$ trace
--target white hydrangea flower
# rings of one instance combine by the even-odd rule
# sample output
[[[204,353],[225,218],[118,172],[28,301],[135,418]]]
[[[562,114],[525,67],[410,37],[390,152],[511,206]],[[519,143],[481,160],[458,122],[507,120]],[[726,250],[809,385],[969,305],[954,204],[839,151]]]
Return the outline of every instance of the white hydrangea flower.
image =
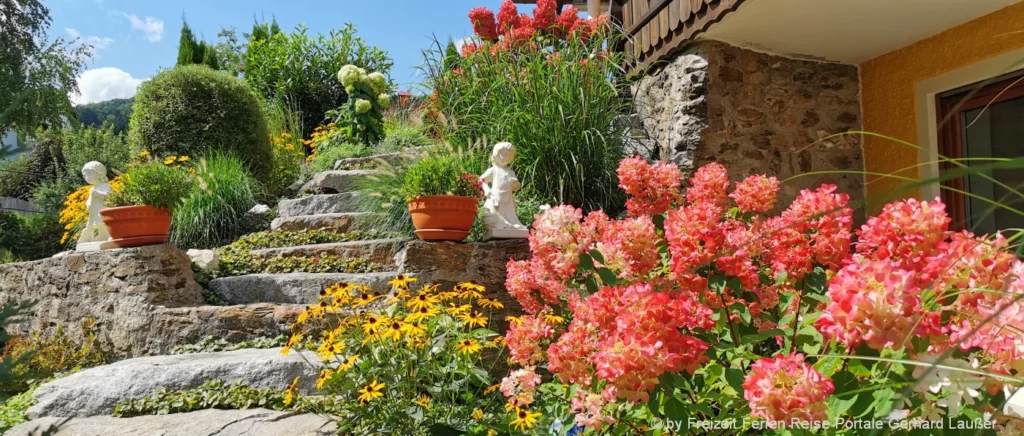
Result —
[[[949,393],[944,397],[939,399],[936,404],[949,410],[951,416],[958,416],[961,405],[974,405],[974,398],[978,397],[983,384],[983,379],[978,375],[958,370],[953,368],[977,369],[980,365],[977,359],[972,357],[970,362],[951,358],[946,359],[938,363],[946,367],[916,366],[913,372],[914,378],[921,381],[914,389],[920,392],[928,391],[934,394]],[[921,361],[927,363],[936,363],[939,356],[922,356]]]
[[[387,89],[387,79],[382,73],[378,72],[368,74],[365,78],[365,81],[371,88],[375,94],[380,94],[384,93]]]
[[[354,65],[349,64],[342,67],[338,73],[338,80],[347,88],[352,86],[357,82],[365,75],[365,71]]]
[[[390,105],[391,101],[391,97],[387,94],[382,93],[377,97],[378,104],[381,109],[386,108]]]

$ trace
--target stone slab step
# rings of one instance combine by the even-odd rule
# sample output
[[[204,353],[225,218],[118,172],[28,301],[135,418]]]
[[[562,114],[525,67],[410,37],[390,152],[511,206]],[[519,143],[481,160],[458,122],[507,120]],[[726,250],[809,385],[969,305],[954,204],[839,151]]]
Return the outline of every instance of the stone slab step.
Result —
[[[26,413],[29,418],[52,417],[81,417],[112,414],[118,402],[147,396],[164,387],[175,391],[198,387],[208,380],[219,380],[228,384],[238,381],[256,388],[286,389],[296,377],[300,377],[299,388],[302,393],[312,393],[320,369],[318,356],[308,351],[295,351],[283,357],[280,348],[265,349],[244,349],[234,351],[139,357],[83,370],[41,385],[33,394],[34,404]]]
[[[357,194],[352,192],[337,194],[326,194],[312,195],[300,198],[283,200],[278,203],[278,217],[290,217],[325,214],[358,212],[358,204],[354,201]]]
[[[316,174],[311,181],[307,182],[303,189],[315,189],[327,193],[342,193],[355,191],[360,180],[370,179],[383,174],[382,172],[374,170],[367,170],[357,169],[355,170],[343,170],[327,171]]]
[[[387,293],[391,288],[386,284],[396,276],[398,272],[352,273],[323,273],[256,274],[216,279],[209,282],[208,288],[229,304],[244,304],[260,302],[270,303],[313,304],[319,301],[319,292],[323,289],[339,282],[366,284],[373,290]]]
[[[372,216],[372,213],[366,212],[348,212],[344,213],[331,213],[312,215],[307,215],[275,218],[271,224],[271,230],[286,230],[290,231],[309,230],[319,229],[339,233],[344,233],[358,228],[361,222]]]
[[[324,436],[337,434],[337,424],[315,414],[299,414],[292,412],[279,412],[262,409],[226,410],[209,409],[177,414],[118,418],[107,416],[96,416],[84,418],[43,418],[23,423],[9,430],[5,435],[26,436],[48,435],[53,436],[135,436],[143,435],[182,436],[207,435],[230,436],[272,436],[283,435],[306,436]]]
[[[306,257],[330,255],[345,258],[360,258],[367,259],[384,266],[395,266],[395,255],[400,251],[406,239],[377,239],[370,240],[317,244],[288,247],[253,250],[252,254],[261,257],[289,257],[302,256]]]

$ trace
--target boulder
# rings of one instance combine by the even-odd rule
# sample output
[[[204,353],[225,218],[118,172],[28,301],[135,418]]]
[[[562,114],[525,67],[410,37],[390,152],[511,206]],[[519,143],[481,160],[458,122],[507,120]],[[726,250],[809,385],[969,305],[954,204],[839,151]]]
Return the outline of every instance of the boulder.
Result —
[[[298,375],[300,393],[312,392],[320,370],[318,357],[312,352],[292,352],[283,357],[280,348],[268,349],[246,349],[228,352],[203,353],[135,358],[88,369],[41,385],[33,395],[34,404],[25,414],[31,419],[43,417],[82,417],[112,414],[116,404],[124,400],[145,397],[164,387],[174,390],[181,390],[198,387],[207,380],[215,379],[228,383],[238,381],[256,388],[286,389]]]
[[[231,436],[271,436],[284,435],[307,436],[334,435],[337,430],[336,424],[314,414],[300,414],[289,412],[278,412],[265,409],[225,410],[211,409],[178,414],[117,418],[106,416],[98,416],[83,418],[43,418],[23,423],[9,430],[5,435],[16,436],[135,436],[144,435],[183,436],[206,435]]]
[[[337,170],[318,173],[304,186],[304,189],[311,190],[317,190],[324,193],[342,193],[356,191],[361,180],[367,180],[372,181],[384,173],[374,170]]]
[[[186,253],[194,264],[195,263],[201,269],[209,271],[216,271],[219,267],[219,256],[215,250],[211,250],[190,249]]]
[[[387,282],[397,276],[396,272],[379,272],[375,273],[299,273],[277,274],[257,274],[229,277],[212,280],[208,287],[222,299],[230,304],[245,304],[257,302],[287,303],[309,305],[319,302],[319,292],[323,289],[340,282],[365,284],[373,290],[386,293],[391,289]]]
[[[282,217],[275,218],[270,225],[272,230],[292,231],[311,230],[317,229],[330,232],[339,233],[345,233],[355,229],[359,226],[357,220],[361,217],[372,215],[365,212],[347,212],[345,213],[329,213],[325,214]]]
[[[359,212],[358,203],[354,200],[358,193],[350,192],[338,194],[327,194],[311,195],[295,199],[289,199],[281,200],[278,205],[278,217],[288,217],[337,213]]]

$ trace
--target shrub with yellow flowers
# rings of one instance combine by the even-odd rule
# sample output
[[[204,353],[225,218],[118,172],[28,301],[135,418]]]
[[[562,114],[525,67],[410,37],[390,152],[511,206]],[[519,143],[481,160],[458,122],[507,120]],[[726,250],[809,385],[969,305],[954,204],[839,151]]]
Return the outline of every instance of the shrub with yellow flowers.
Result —
[[[64,230],[61,240],[62,245],[77,241],[80,235],[81,230],[88,220],[88,213],[86,205],[90,192],[91,185],[86,185],[77,189],[66,197],[59,215],[59,221]],[[121,177],[117,176],[109,182],[113,191],[119,191],[121,184]]]
[[[337,419],[342,434],[387,434],[420,435],[443,433],[462,434],[483,434],[508,433],[512,419],[505,409],[504,402],[488,369],[504,358],[504,338],[488,328],[494,311],[503,308],[501,302],[483,297],[485,287],[467,282],[443,291],[437,284],[423,286],[414,291],[409,286],[416,278],[400,276],[388,283],[393,287],[389,294],[374,292],[364,285],[338,283],[321,291],[319,304],[307,307],[292,327],[293,334],[283,352],[287,354],[291,347],[308,342],[325,364],[316,384],[322,394],[338,398]],[[322,331],[320,339],[307,342],[302,332]]]
[[[290,132],[282,132],[278,137],[271,137],[273,164],[273,169],[266,185],[269,192],[275,195],[282,193],[286,188],[301,177],[301,167],[304,157],[304,152],[301,144],[296,145],[301,138],[294,138]]]

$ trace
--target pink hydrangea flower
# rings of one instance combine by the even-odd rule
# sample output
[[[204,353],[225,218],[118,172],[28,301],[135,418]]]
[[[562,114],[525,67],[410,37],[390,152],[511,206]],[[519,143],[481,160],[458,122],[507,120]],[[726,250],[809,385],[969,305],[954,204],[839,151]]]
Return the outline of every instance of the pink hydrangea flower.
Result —
[[[763,175],[752,175],[742,181],[737,183],[734,192],[729,195],[736,203],[742,212],[750,212],[765,213],[770,211],[774,207],[779,189],[779,181],[774,177],[767,177]]]
[[[829,284],[828,294],[830,301],[815,324],[826,338],[835,339],[849,349],[853,349],[863,342],[873,349],[880,350],[887,348],[898,350],[910,343],[921,316],[920,292],[914,272],[900,269],[890,261],[865,261],[860,263],[854,263],[840,270]]]
[[[848,257],[852,234],[853,211],[848,206],[849,198],[848,194],[836,194],[836,185],[821,185],[816,191],[803,190],[789,207],[779,216],[766,220],[764,232],[768,235],[768,249],[769,257],[776,274],[786,272],[792,281],[799,280],[811,271],[814,264],[819,264],[832,271],[836,271],[843,266]]]
[[[607,424],[612,424],[615,422],[614,418],[604,415],[603,410],[605,402],[600,394],[585,391],[581,389],[577,391],[577,395],[570,400],[571,412],[576,413],[575,422],[579,425],[591,428],[595,430],[601,430]]]
[[[720,225],[723,211],[720,207],[708,202],[701,202],[669,211],[665,224],[665,235],[672,258],[672,270],[678,274],[686,273],[697,267],[713,260],[724,243],[724,234]]]
[[[605,266],[617,272],[620,277],[641,277],[660,264],[660,256],[654,248],[660,239],[652,221],[648,215],[636,218],[629,218],[612,222],[604,228],[596,247],[602,254],[606,262]]]
[[[630,215],[637,216],[661,214],[670,209],[675,202],[680,198],[681,174],[676,164],[661,162],[650,164],[637,156],[621,160],[617,172],[620,186],[630,197],[625,204]]]
[[[523,316],[520,322],[510,325],[505,337],[506,344],[509,350],[511,359],[518,364],[524,366],[534,365],[545,360],[544,349],[545,343],[553,337],[554,331],[550,324],[544,322],[542,314]]]
[[[497,16],[497,27],[499,32],[506,33],[511,32],[511,30],[519,24],[519,14],[516,6],[513,0],[504,0],[499,9]]]
[[[945,205],[938,198],[932,203],[910,199],[890,203],[884,206],[881,214],[871,218],[858,230],[857,253],[876,260],[888,259],[898,263],[905,268],[913,268],[920,265],[939,250],[941,242],[946,239],[950,220],[945,212]]]
[[[507,399],[508,404],[518,407],[527,407],[533,403],[536,390],[542,381],[540,376],[536,373],[534,366],[529,366],[513,371],[501,381],[499,389]]]
[[[690,204],[708,203],[718,207],[722,207],[727,197],[727,193],[729,182],[727,171],[724,166],[716,162],[712,162],[699,168],[690,180],[690,186],[686,191],[686,197]]]
[[[826,378],[805,361],[802,354],[796,353],[773,358],[769,357],[763,358],[752,365],[743,383],[744,398],[748,401],[752,417],[789,423],[794,418],[804,422],[820,422],[827,419],[827,399],[834,390],[834,386],[831,380]]]
[[[555,0],[537,0],[533,15],[533,23],[534,27],[540,30],[546,30],[556,25],[557,15],[557,5]]]
[[[483,40],[493,42],[498,40],[498,31],[494,13],[491,10],[481,7],[471,9],[469,16],[472,23],[475,34]]]

